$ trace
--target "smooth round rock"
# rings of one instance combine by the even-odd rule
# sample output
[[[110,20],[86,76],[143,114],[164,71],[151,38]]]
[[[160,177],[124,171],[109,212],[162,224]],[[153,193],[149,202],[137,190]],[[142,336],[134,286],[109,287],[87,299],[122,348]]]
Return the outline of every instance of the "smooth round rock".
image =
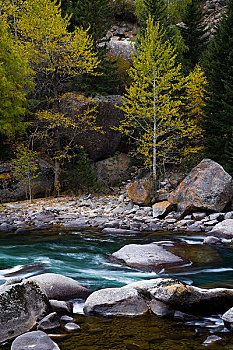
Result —
[[[75,298],[79,298],[86,299],[90,295],[92,291],[83,286],[82,284],[75,280],[71,278],[64,276],[60,274],[50,273],[46,273],[30,277],[28,280],[32,281],[37,283],[47,296],[49,299],[62,300],[67,300]]]
[[[73,331],[75,331],[81,328],[80,326],[72,322],[69,322],[65,324],[64,329],[70,332]]]
[[[41,331],[31,331],[33,332],[26,333],[16,338],[13,342],[11,346],[11,350],[60,350],[60,349],[56,343],[51,340],[47,334]]]
[[[51,330],[59,327],[60,325],[60,324],[57,313],[55,312],[54,312],[47,315],[39,322],[38,326],[38,330]]]
[[[74,318],[67,315],[62,315],[60,319],[62,322],[70,322],[74,321]]]

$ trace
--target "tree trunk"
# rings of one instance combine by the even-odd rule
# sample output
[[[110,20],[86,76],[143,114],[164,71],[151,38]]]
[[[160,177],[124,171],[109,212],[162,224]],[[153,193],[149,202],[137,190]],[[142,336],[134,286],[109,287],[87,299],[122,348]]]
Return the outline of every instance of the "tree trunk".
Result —
[[[156,95],[155,93],[156,89],[155,74],[154,65],[153,68],[153,144],[152,149],[153,147],[152,166],[152,183],[153,181],[152,188],[152,192],[153,196],[154,196],[157,189],[157,128],[156,109]]]
[[[60,163],[58,159],[56,158],[55,158],[54,175],[54,194],[55,196],[59,196],[60,194],[60,182],[59,178],[60,172]]]

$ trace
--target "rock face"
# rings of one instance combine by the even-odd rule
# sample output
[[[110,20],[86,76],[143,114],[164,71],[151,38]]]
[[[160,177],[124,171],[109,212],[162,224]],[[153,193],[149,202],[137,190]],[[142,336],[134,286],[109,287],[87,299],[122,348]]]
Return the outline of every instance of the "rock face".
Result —
[[[37,275],[29,278],[28,280],[37,283],[47,296],[49,300],[50,299],[63,300],[68,300],[74,298],[81,298],[86,299],[91,293],[91,291],[85,287],[80,283],[68,277],[59,274],[49,273],[45,274]]]
[[[221,212],[232,199],[233,195],[233,184],[232,177],[217,163],[209,159],[205,159],[200,162],[169,196],[169,200],[172,204],[176,204],[180,212],[191,212],[201,210],[208,210],[217,212]]]
[[[141,315],[147,312],[148,308],[146,303],[143,299],[138,293],[136,289],[128,288],[107,288],[95,292],[90,295],[86,301],[84,307],[84,313],[86,314],[93,315],[97,314],[107,316],[118,315],[136,316]]]
[[[213,234],[225,237],[229,237],[229,238],[233,237],[233,219],[227,219],[215,225],[213,229],[209,232],[209,234]]]
[[[127,194],[129,198],[133,201],[133,203],[140,205],[147,205],[149,204],[151,200],[150,187],[149,181],[145,180],[141,180],[143,181],[136,181],[130,184],[130,185],[128,188]]]
[[[164,268],[170,268],[174,266],[185,265],[186,261],[180,257],[170,252],[161,245],[154,243],[142,245],[136,244],[130,244],[125,246],[118,251],[112,254],[109,258],[109,260],[115,263],[118,263],[132,267],[148,271],[159,271]]]
[[[25,281],[20,283],[6,286],[0,286],[0,342],[3,342],[9,339],[11,339],[23,333],[29,331],[33,327],[34,327],[38,319],[42,318],[49,310],[49,306],[48,301],[46,297],[42,292],[38,285],[32,282]]]
[[[118,183],[126,180],[130,177],[129,176],[130,159],[128,155],[121,153],[123,154],[115,155],[107,159],[95,163],[95,167],[97,176],[104,184],[112,186]]]
[[[0,203],[7,202],[22,200],[26,199],[25,188],[23,181],[15,181],[12,177],[10,169],[10,163],[0,163],[0,176],[1,174],[0,183]],[[53,187],[53,167],[48,163],[40,158],[38,165],[39,169],[39,173],[38,177],[32,180],[32,191],[34,197],[43,196],[48,196],[52,193]]]
[[[33,331],[28,333],[27,333],[20,336],[15,339],[12,344],[11,349],[12,350],[32,350],[30,349],[37,350],[59,350],[59,348],[56,343],[55,343],[51,340],[47,334],[42,331]]]
[[[119,121],[123,119],[123,112],[115,105],[121,105],[121,99],[119,95],[105,96],[99,96],[93,99],[92,101],[85,98],[79,94],[71,92],[73,93],[67,93],[61,97],[61,109],[63,113],[74,117],[77,115],[77,111],[83,113],[88,108],[94,108],[98,103],[96,118],[96,126],[101,128],[102,132],[96,131],[90,128],[89,129],[81,128],[77,134],[76,141],[78,145],[83,146],[86,151],[92,160],[97,161],[108,158],[115,153],[119,146],[122,138],[120,133],[111,128],[119,126]]]

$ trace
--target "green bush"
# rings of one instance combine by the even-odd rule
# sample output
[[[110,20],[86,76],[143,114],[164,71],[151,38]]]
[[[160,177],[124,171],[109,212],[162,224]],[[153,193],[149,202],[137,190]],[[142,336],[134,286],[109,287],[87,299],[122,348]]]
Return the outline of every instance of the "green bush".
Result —
[[[105,190],[97,177],[95,170],[93,166],[93,162],[83,148],[81,148],[78,154],[76,159],[71,163],[66,164],[65,168],[62,175],[62,186],[65,191],[75,194],[82,192],[101,192]]]

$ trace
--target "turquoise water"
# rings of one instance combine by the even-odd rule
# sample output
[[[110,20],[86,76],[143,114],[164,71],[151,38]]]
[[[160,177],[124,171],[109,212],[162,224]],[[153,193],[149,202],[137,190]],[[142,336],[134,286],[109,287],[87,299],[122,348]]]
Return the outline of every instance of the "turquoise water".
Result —
[[[169,274],[163,271],[159,274],[152,272],[143,272],[110,263],[107,258],[112,253],[127,244],[134,243],[146,243],[164,240],[172,240],[178,242],[188,242],[186,257],[190,260],[195,261],[192,265],[170,272],[169,276],[173,276],[197,286],[212,284],[217,284],[229,286],[233,281],[233,256],[231,248],[210,248],[202,245],[202,235],[174,234],[168,233],[158,234],[144,233],[136,237],[114,236],[100,233],[102,232],[88,230],[85,232],[49,232],[19,236],[0,234],[0,269],[0,283],[4,283],[8,279],[14,276],[28,277],[35,274],[49,272],[60,273],[73,278],[81,282],[86,286],[94,290],[109,287],[119,287],[137,280],[154,278],[159,277],[165,277]],[[184,253],[184,248],[177,247],[177,254]],[[36,264],[26,269],[22,267],[29,264]]]
[[[49,272],[60,273],[77,280],[93,290],[110,287],[119,287],[137,280],[161,277],[174,277],[197,286],[217,287],[233,287],[233,259],[232,248],[213,248],[202,245],[203,238],[202,234],[175,233],[168,232],[158,233],[143,233],[136,237],[128,236],[115,236],[91,230],[83,232],[74,231],[64,232],[44,232],[15,236],[11,234],[0,234],[0,283],[4,283],[8,279],[14,277],[28,277],[36,274]],[[123,319],[115,318],[110,321],[106,319],[86,317],[77,313],[76,320],[81,326],[82,331],[77,334],[69,335],[58,341],[61,350],[72,350],[85,349],[89,350],[102,349],[167,349],[171,350],[186,349],[203,349],[202,343],[211,332],[220,335],[223,339],[220,345],[211,345],[209,349],[233,349],[232,335],[224,329],[223,325],[218,315],[193,323],[185,325],[175,320],[162,320],[152,315],[138,318]],[[110,263],[107,259],[109,255],[123,246],[130,243],[146,243],[170,239],[178,244],[173,250],[194,263],[183,267],[159,273],[151,272],[144,272]],[[81,304],[77,302],[75,306],[75,312],[81,313]],[[58,332],[65,334],[61,328]],[[9,346],[2,349],[10,349]]]

